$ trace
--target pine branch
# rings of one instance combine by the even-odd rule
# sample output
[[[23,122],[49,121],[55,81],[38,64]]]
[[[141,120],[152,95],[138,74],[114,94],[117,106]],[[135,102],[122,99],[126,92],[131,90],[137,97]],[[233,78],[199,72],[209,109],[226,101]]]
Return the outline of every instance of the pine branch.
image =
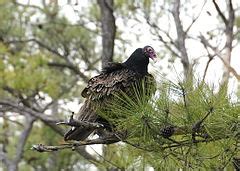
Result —
[[[106,137],[89,140],[83,141],[71,141],[71,142],[53,146],[46,145],[40,144],[33,145],[31,149],[40,152],[52,152],[65,149],[71,149],[76,151],[77,147],[89,145],[102,144],[112,144],[120,141],[125,142],[125,143],[140,149],[143,150],[151,152],[152,150],[142,146],[140,144],[136,144],[129,142],[131,141],[121,139],[117,134],[113,133],[109,133]],[[194,143],[194,144],[211,142],[229,138],[229,136],[218,137],[216,138],[211,138],[208,136],[201,136],[205,139],[193,140],[195,141],[189,140],[177,141],[169,139],[169,137],[173,136],[180,135],[192,134],[197,132],[201,132],[202,127],[197,130],[186,127],[176,127],[171,126],[171,135],[164,137],[168,139],[172,142],[170,143],[166,143],[162,145],[162,149],[174,148],[179,147],[188,146]],[[198,123],[202,123],[207,117],[212,112],[208,112],[201,121],[197,122]],[[162,130],[166,129],[170,129],[165,127],[161,129],[161,132],[165,132]],[[159,133],[158,134],[163,136],[163,134]]]
[[[194,124],[192,130],[192,136],[193,142],[196,142],[196,133],[200,132],[201,131],[201,127],[206,118],[213,112],[213,107],[211,107],[205,116],[199,121]]]

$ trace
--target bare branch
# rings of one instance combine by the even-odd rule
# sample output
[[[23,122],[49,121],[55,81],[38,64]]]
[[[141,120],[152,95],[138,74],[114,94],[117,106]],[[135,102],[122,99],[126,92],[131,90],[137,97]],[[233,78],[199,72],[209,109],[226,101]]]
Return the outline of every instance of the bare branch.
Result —
[[[4,151],[3,153],[3,151],[0,147],[0,162],[4,163],[8,169],[11,164],[11,160],[9,159],[8,158],[8,157]]]
[[[227,20],[228,24],[226,25],[225,32],[227,38],[226,43],[226,47],[228,52],[227,52],[229,57],[231,56],[232,46],[233,39],[234,37],[233,30],[235,18],[234,10],[232,5],[232,1],[230,0],[227,1],[228,16],[229,14],[228,21]]]
[[[206,4],[207,0],[205,0],[203,5],[200,11],[196,17],[194,18],[193,19],[191,23],[186,30],[185,32],[186,36],[187,34],[193,25],[197,20],[200,16],[202,12],[204,7]]]
[[[60,120],[54,119],[48,116],[43,114],[40,112],[34,110],[26,106],[22,106],[16,102],[11,101],[7,100],[0,100],[0,105],[9,106],[13,107],[12,108],[11,110],[17,113],[21,113],[23,115],[30,114],[32,116],[37,117],[35,118],[39,119],[54,130],[55,131],[61,135],[64,135],[64,132],[66,132],[55,124],[56,123],[62,121]]]
[[[230,74],[228,73],[232,72],[236,77],[237,75],[237,74],[234,69],[230,66],[231,58],[231,56],[233,45],[232,45],[234,37],[233,30],[235,18],[235,12],[233,8],[232,1],[233,0],[226,0],[227,10],[228,14],[228,18],[226,18],[218,5],[215,0],[213,0],[213,5],[214,3],[215,8],[223,21],[225,25],[224,31],[225,31],[226,40],[225,47],[226,51],[226,55],[225,55],[220,58],[223,62],[226,67],[224,67],[224,70],[222,78],[222,85],[227,85],[228,83],[229,78]],[[219,54],[218,56],[220,57]]]
[[[46,115],[43,115],[43,114],[32,109],[28,107],[24,106],[21,105],[16,102],[8,100],[0,100],[0,105],[9,106],[13,107],[12,108],[11,110],[18,113],[26,114],[26,113],[30,114],[35,117],[41,120],[46,122],[53,123],[60,122],[60,120],[56,120]]]
[[[32,149],[37,151],[40,152],[49,152],[56,151],[64,149],[70,149],[75,150],[77,147],[82,146],[97,144],[110,144],[115,143],[120,141],[120,139],[114,135],[110,136],[112,137],[101,138],[93,139],[94,140],[79,141],[75,141],[72,143],[68,143],[56,146],[48,146],[41,144],[34,145],[33,144]]]
[[[223,21],[226,27],[228,24],[228,22],[226,18],[222,12],[220,8],[216,2],[216,0],[212,0],[215,7],[215,8]]]
[[[11,168],[15,168],[13,169],[17,170],[18,165],[21,160],[24,150],[24,147],[26,143],[28,137],[32,129],[33,124],[35,120],[34,117],[30,116],[27,116],[26,119],[27,120],[25,124],[25,127],[21,134],[19,139],[18,142],[16,149],[16,153],[11,165]]]
[[[240,74],[238,74],[236,70],[227,62],[225,61],[220,51],[220,50],[215,47],[212,46],[205,37],[201,35],[200,38],[202,43],[206,45],[208,47],[212,49],[223,63],[229,71],[230,72],[236,77],[236,79],[240,80]]]
[[[206,67],[205,67],[202,81],[204,82],[206,77],[206,76],[210,63],[213,59],[213,57],[209,57],[208,61],[207,62]]]
[[[213,59],[215,55],[211,55],[206,45],[204,44],[203,43],[205,50],[206,48],[207,54],[208,52],[208,57],[209,59],[208,60],[205,68],[204,71],[202,82],[204,82],[206,77],[207,71],[209,67],[210,63]]]
[[[190,70],[191,70],[189,61],[188,54],[186,49],[185,42],[186,37],[185,33],[183,29],[182,23],[180,19],[180,0],[175,0],[173,4],[172,14],[175,22],[175,25],[177,33],[178,39],[177,37],[176,43],[177,41],[178,50],[180,51],[181,55],[181,61],[183,65],[184,69],[184,71],[185,79],[189,78]]]
[[[149,18],[149,16],[148,18],[145,14],[146,23],[147,22],[149,26],[150,26],[155,30],[155,34],[157,34],[158,39],[162,42],[167,49],[175,56],[180,58],[180,55],[170,46],[171,44],[176,48],[178,48],[177,45],[173,39],[169,34],[167,31],[165,31],[157,26],[156,24],[151,22]],[[170,41],[169,42],[163,39],[163,38],[159,33],[159,31],[163,33]]]
[[[79,68],[71,64],[63,63],[49,62],[48,65],[53,67],[66,68],[70,69],[71,70],[75,73],[79,75],[84,81],[84,82],[88,82],[89,78],[80,71]]]
[[[56,55],[60,57],[65,58],[65,56],[59,53],[57,50],[53,49],[49,46],[38,40],[34,38],[29,38],[31,39],[19,40],[15,40],[5,41],[5,43],[11,44],[20,43],[24,43],[35,42],[36,43],[41,47]]]
[[[60,67],[64,68],[63,67],[67,68],[71,70],[77,74],[86,82],[90,79],[89,78],[81,72],[77,66],[73,66],[75,65],[71,62],[69,60],[67,57],[67,56],[61,54],[56,50],[47,45],[40,41],[34,38],[30,38],[32,39],[20,40],[16,40],[6,41],[4,42],[9,44],[16,43],[23,43],[34,42],[36,43],[41,47],[58,56],[64,59],[67,63],[56,63],[52,62],[47,65],[56,67]]]
[[[6,165],[7,169],[13,171],[18,170],[18,165],[22,158],[22,156],[24,152],[24,147],[26,143],[28,137],[31,131],[33,124],[34,120],[35,121],[34,117],[28,115],[26,118],[26,123],[24,124],[25,126],[19,137],[15,153],[15,157],[12,159],[8,158],[8,156],[3,152],[5,151],[0,152],[0,160]]]
[[[41,120],[44,123],[51,128],[56,132],[62,136],[64,135],[65,131],[66,130],[64,130],[55,124],[56,123],[62,121],[60,120],[54,119],[40,112],[32,110],[32,109],[25,106],[22,106],[15,102],[7,100],[0,100],[0,105],[10,106],[12,107],[11,110],[17,113],[20,113],[24,115],[30,115],[36,117],[36,118]],[[98,164],[98,160],[93,156],[86,151],[84,147],[80,148],[78,148],[75,150],[79,152],[78,153],[86,159],[90,161],[97,162]]]
[[[212,113],[214,109],[215,108],[211,107],[205,116],[200,120],[193,125],[192,132],[192,138],[194,143],[196,140],[196,133],[200,132],[202,125],[206,118],[211,114],[212,114]]]
[[[6,120],[13,123],[18,125],[22,127],[24,127],[24,125],[20,122],[19,121],[13,120],[9,118],[7,117],[9,116],[3,115],[0,114],[0,117],[2,117]]]
[[[39,6],[30,4],[28,3],[27,5],[19,3],[17,0],[14,0],[12,1],[15,5],[20,6],[26,8],[31,8],[36,9],[40,11],[45,12],[44,9]]]

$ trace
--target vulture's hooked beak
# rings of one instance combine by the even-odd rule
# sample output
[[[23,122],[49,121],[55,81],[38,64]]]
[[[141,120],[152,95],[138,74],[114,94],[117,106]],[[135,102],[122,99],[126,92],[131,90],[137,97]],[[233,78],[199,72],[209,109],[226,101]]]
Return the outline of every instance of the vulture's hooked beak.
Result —
[[[150,57],[153,61],[155,64],[157,61],[157,56],[155,52],[151,54],[150,53]]]

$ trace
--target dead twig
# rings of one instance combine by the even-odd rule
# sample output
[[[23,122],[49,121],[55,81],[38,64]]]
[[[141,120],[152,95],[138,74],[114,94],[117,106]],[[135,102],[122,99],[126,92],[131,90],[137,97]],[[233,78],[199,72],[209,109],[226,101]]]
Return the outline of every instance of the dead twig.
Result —
[[[102,138],[92,139],[94,140],[79,141],[75,141],[59,145],[54,146],[50,146],[41,144],[33,145],[31,149],[40,152],[52,152],[65,149],[70,149],[74,150],[78,147],[82,146],[98,144],[110,144],[115,143],[120,141],[120,140],[115,134],[111,134],[110,136]]]
[[[214,110],[213,107],[211,107],[205,116],[199,121],[194,124],[192,128],[192,136],[193,142],[196,142],[196,133],[200,132],[202,125],[205,120],[213,111]]]

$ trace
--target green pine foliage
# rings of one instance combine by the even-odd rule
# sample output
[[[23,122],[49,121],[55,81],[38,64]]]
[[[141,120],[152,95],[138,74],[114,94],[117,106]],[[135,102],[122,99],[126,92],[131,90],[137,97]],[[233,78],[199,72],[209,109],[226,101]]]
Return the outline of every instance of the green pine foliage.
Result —
[[[137,88],[133,90],[134,99],[129,97],[123,92],[115,96],[114,101],[100,114],[110,121],[115,127],[115,131],[127,133],[127,138],[122,140],[126,143],[113,144],[103,148],[104,152],[101,157],[94,152],[94,156],[101,162],[94,164],[100,170],[106,170],[106,168],[116,168],[124,170],[145,170],[150,166],[157,170],[176,170],[180,168],[184,170],[220,170],[224,168],[228,170],[233,170],[232,159],[236,156],[240,156],[239,148],[240,131],[239,102],[231,100],[231,96],[226,96],[226,92],[221,90],[216,94],[215,88],[200,82],[188,83],[176,83],[162,79],[157,83],[157,92],[153,95],[149,96],[151,89],[141,85],[141,92]],[[100,65],[100,48],[99,44],[101,36],[100,11],[96,3],[91,1],[87,7],[80,10],[74,14],[79,15],[79,21],[73,23],[61,13],[61,9],[53,5],[35,7],[16,5],[14,1],[0,0],[0,98],[18,102],[24,99],[29,102],[31,107],[38,106],[44,106],[47,100],[70,101],[75,98],[80,99],[82,89],[85,84],[80,76],[69,68],[50,67],[49,63],[71,64],[81,71],[88,77],[95,75]],[[41,143],[48,145],[58,145],[62,143],[62,137],[40,121],[36,121],[24,148],[24,153],[19,166],[19,170],[83,170],[89,167],[89,162],[85,160],[75,151],[65,150],[52,153],[37,153],[30,150],[33,144]],[[10,159],[14,158],[20,134],[24,128],[26,117],[1,106],[1,110],[6,110],[0,118],[0,147],[5,146],[5,151]],[[138,24],[136,12],[140,14],[149,15],[156,24],[161,24],[159,19],[165,16],[164,10],[160,10],[155,1],[144,0],[144,2],[115,0],[114,14],[117,20],[123,19],[123,23],[127,25],[129,20],[134,20]],[[134,46],[128,36],[122,36],[123,31],[119,26],[116,35],[114,61],[123,61],[126,45]],[[178,58],[167,49],[160,47],[159,58],[164,59],[170,56],[169,63],[171,64]],[[65,119],[69,112],[65,112],[59,104],[58,115],[50,114],[42,114],[52,118]],[[206,116],[203,122],[194,142],[192,134],[192,127]],[[173,134],[169,138],[163,137],[163,132],[170,131],[166,128],[174,128]],[[236,15],[236,28],[240,27],[240,18]],[[0,162],[0,170],[6,167]],[[212,38],[217,35],[210,32]],[[142,36],[136,33],[137,38]],[[158,35],[156,31],[152,35]],[[167,2],[162,2],[167,6]]]
[[[126,163],[125,168],[130,168],[134,166],[141,168],[143,163],[147,165],[161,170],[170,166],[174,169],[180,168],[197,169],[214,169],[233,168],[231,161],[234,156],[240,154],[239,148],[240,130],[240,120],[239,116],[240,110],[239,102],[233,102],[230,97],[223,92],[214,93],[214,87],[198,82],[194,83],[174,83],[166,80],[162,80],[158,85],[157,91],[153,96],[141,95],[143,90],[146,94],[150,90],[142,86],[142,90],[134,89],[134,97],[128,96],[123,92],[119,95],[116,95],[115,100],[102,112],[102,116],[108,119],[115,127],[115,131],[123,132],[127,132],[127,138],[122,140],[129,145],[120,145],[120,151],[124,151],[124,156],[131,160],[130,165]],[[162,131],[169,128],[174,128],[174,132],[169,137],[165,137]],[[195,136],[192,135],[195,124],[203,120],[201,125]],[[116,162],[121,159],[118,157]]]

